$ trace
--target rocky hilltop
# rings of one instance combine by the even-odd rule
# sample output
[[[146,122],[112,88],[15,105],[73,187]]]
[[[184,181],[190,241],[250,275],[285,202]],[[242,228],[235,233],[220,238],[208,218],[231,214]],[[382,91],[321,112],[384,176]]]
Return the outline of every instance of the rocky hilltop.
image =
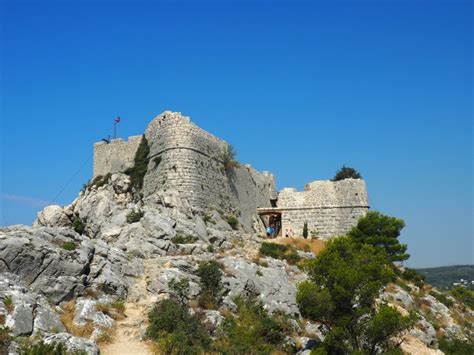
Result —
[[[171,187],[142,193],[130,175],[118,172],[95,177],[69,206],[48,206],[41,211],[32,226],[14,225],[0,230],[0,353],[20,354],[25,347],[40,341],[44,344],[62,343],[65,348],[64,353],[109,354],[151,354],[155,346],[147,335],[150,311],[161,300],[186,298],[190,314],[198,316],[209,337],[217,339],[228,319],[239,311],[239,297],[256,297],[268,314],[285,317],[287,325],[280,352],[306,354],[323,341],[326,334],[323,324],[303,318],[296,301],[297,285],[309,277],[298,262],[315,258],[315,253],[309,244],[304,246],[295,240],[291,258],[272,257],[260,251],[265,239],[258,222],[244,227],[217,208],[206,208],[189,201],[187,195]],[[472,322],[474,315],[471,309],[450,296],[440,297],[442,293],[425,284],[406,281],[388,284],[379,295],[380,302],[387,302],[404,314],[414,311],[418,314],[416,324],[403,338],[402,349],[410,354],[439,354],[438,339],[441,335],[471,340],[473,335]],[[222,274],[219,305],[209,308],[203,296],[206,284],[202,281],[201,264],[211,261],[218,263]]]

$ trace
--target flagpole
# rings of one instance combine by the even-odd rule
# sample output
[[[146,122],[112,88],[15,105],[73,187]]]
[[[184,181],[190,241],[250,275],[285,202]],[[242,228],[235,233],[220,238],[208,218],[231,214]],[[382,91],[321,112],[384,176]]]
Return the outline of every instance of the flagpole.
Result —
[[[118,115],[114,120],[114,139],[116,139],[116,128],[117,124],[120,122],[120,118]]]

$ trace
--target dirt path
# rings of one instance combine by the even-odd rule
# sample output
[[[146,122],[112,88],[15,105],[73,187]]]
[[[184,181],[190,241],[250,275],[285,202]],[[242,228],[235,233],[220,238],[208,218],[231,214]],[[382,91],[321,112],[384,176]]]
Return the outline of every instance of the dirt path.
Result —
[[[125,319],[117,321],[116,331],[112,343],[101,345],[101,354],[106,355],[149,355],[153,354],[150,343],[141,340],[141,330],[144,326],[147,318],[147,313],[146,306],[155,302],[154,297],[147,293],[145,277],[142,277],[130,290],[128,299],[125,304]]]

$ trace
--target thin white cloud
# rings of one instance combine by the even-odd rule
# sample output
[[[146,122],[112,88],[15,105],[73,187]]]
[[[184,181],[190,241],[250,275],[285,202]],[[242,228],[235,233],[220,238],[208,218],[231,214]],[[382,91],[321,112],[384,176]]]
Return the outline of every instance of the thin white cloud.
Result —
[[[15,202],[15,203],[35,208],[41,208],[46,206],[47,205],[51,204],[51,202],[37,198],[12,194],[3,193],[1,194],[0,195],[0,199]]]

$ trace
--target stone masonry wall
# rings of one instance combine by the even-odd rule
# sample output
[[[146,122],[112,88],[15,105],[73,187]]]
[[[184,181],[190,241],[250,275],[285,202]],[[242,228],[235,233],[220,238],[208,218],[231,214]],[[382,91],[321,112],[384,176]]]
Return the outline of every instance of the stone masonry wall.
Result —
[[[316,231],[319,238],[328,239],[334,236],[342,235],[348,232],[369,209],[368,198],[365,183],[362,179],[346,179],[337,182],[329,181],[317,181],[307,184],[304,192],[298,192],[294,189],[283,189],[280,193],[278,199],[278,207],[283,209],[282,218],[282,230],[284,234],[286,230],[292,229],[296,236],[302,236],[304,222],[308,222],[308,231]]]
[[[133,167],[135,154],[143,136],[130,136],[127,142],[122,139],[114,139],[108,144],[105,142],[98,142],[94,144],[94,153],[93,176],[104,175],[108,173],[115,173],[122,172],[128,168]]]
[[[204,211],[213,209],[239,217],[241,223],[246,229],[250,229],[257,207],[265,207],[270,205],[270,196],[274,189],[274,179],[270,174],[262,174],[247,166],[241,166],[230,171],[226,171],[222,157],[227,146],[226,142],[201,129],[179,113],[165,112],[152,120],[147,129],[145,135],[150,145],[150,162],[144,182],[144,197],[160,190],[174,189],[190,202],[193,207]]]

